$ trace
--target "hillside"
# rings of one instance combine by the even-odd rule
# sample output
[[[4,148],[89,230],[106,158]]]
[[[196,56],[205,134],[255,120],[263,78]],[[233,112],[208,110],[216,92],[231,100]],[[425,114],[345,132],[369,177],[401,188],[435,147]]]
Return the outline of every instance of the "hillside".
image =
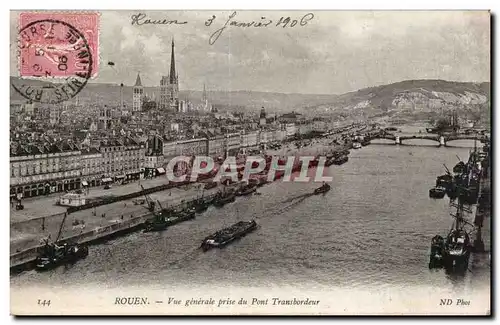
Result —
[[[400,82],[381,86],[367,88],[337,96],[333,100],[317,105],[309,105],[306,109],[320,113],[330,113],[372,116],[381,114],[394,115],[405,113],[411,115],[426,113],[437,113],[455,109],[469,111],[488,109],[490,98],[490,83],[473,83],[453,82],[441,80],[408,80]]]

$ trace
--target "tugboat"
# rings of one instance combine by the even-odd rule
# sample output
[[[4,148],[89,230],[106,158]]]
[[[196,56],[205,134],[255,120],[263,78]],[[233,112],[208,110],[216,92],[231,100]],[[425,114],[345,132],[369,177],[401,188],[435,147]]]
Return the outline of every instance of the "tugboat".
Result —
[[[429,197],[431,198],[440,199],[444,198],[444,197],[446,193],[446,188],[440,187],[434,187],[429,190]]]
[[[45,244],[36,259],[35,264],[36,270],[41,271],[49,270],[65,264],[73,263],[88,256],[88,248],[86,245],[78,244],[58,243],[67,215],[65,214],[60,226],[56,241],[49,243],[49,239],[45,240]]]
[[[320,187],[314,190],[314,194],[320,194],[328,192],[331,188],[331,186],[326,183],[322,183],[324,184]]]
[[[200,248],[205,252],[212,248],[220,248],[224,247],[228,244],[235,240],[244,236],[248,233],[251,232],[257,228],[257,224],[254,219],[251,221],[240,221],[236,223],[231,226],[218,231],[211,235],[205,238],[202,242]]]

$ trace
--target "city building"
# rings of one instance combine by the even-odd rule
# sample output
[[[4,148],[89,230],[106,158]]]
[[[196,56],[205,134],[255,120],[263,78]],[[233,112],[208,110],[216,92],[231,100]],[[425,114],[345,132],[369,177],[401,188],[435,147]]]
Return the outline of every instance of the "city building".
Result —
[[[133,112],[138,112],[142,110],[143,101],[144,91],[139,73],[138,72],[135,84],[133,88]],[[123,108],[122,106],[121,109]]]
[[[278,119],[281,123],[296,123],[304,120],[305,119],[302,114],[294,112],[290,112],[292,113],[286,113],[280,116]]]
[[[10,189],[11,197],[21,198],[47,194],[57,192],[72,190],[80,188],[81,180],[81,169],[80,165],[81,153],[78,147],[69,141],[53,143],[30,144],[24,145],[16,143],[11,146],[10,157],[10,168],[11,172],[10,183]]]
[[[102,154],[97,148],[91,147],[81,149],[80,165],[81,169],[81,183],[82,187],[90,187],[99,186],[104,170],[102,162]]]
[[[103,176],[100,183],[107,183],[115,181],[120,181],[132,179],[139,179],[144,170],[145,145],[129,137],[127,137],[120,139],[106,139],[101,141],[99,150],[103,155],[102,161],[103,167]]]
[[[161,137],[155,135],[149,137],[146,143],[146,151],[144,164],[145,172],[145,177],[151,177],[160,175],[166,172],[164,168],[165,163],[164,159],[163,150],[163,141]]]
[[[112,128],[113,126],[113,111],[109,106],[105,105],[99,109],[99,124],[98,129],[103,130],[108,130]]]
[[[167,76],[163,76],[160,82],[160,109],[163,110],[178,111],[179,105],[179,96],[178,75],[176,74],[175,61],[175,57],[174,40],[172,40],[171,58],[170,69],[170,74]]]

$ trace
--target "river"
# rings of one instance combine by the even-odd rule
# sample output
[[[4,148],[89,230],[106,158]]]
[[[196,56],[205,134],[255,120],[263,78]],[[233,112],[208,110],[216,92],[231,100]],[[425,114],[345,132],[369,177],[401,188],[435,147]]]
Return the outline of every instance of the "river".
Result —
[[[91,248],[88,257],[72,266],[43,273],[28,271],[11,277],[11,287],[49,286],[55,288],[73,285],[93,284],[103,288],[118,288],[122,285],[163,287],[230,284],[240,286],[287,286],[363,288],[367,286],[381,288],[396,287],[404,290],[423,285],[460,291],[476,287],[490,287],[490,266],[488,254],[472,256],[468,271],[464,276],[448,275],[442,270],[428,270],[429,240],[436,234],[446,234],[452,223],[447,199],[437,200],[428,198],[428,189],[433,186],[436,176],[444,173],[443,163],[452,168],[457,162],[457,156],[467,159],[472,141],[453,141],[454,147],[436,147],[436,143],[422,141],[422,145],[406,146],[373,144],[358,150],[352,150],[348,162],[341,166],[331,166],[328,171],[333,177],[332,189],[324,195],[308,196],[319,185],[315,183],[284,183],[280,181],[259,188],[260,195],[242,197],[222,208],[211,207],[195,219],[172,227],[161,233],[135,233]],[[204,237],[239,220],[256,219],[261,228],[221,250],[214,249],[204,253],[197,248]],[[490,247],[489,218],[485,222],[484,237],[486,248]]]

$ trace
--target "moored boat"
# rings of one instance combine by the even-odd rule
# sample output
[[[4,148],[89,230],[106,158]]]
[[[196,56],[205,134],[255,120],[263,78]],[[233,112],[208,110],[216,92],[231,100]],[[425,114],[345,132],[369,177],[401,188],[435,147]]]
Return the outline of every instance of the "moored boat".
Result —
[[[193,204],[193,209],[194,209],[196,213],[200,213],[206,211],[212,202],[212,200],[207,198],[202,198],[204,197],[197,199]]]
[[[35,261],[35,266],[36,270],[41,271],[49,270],[65,264],[73,263],[88,256],[88,249],[87,245],[75,243],[71,244],[65,242],[61,243],[59,241],[67,216],[65,213],[61,222],[57,236],[54,242],[49,242],[49,238],[45,240],[45,244],[41,249]]]
[[[36,270],[41,271],[49,270],[68,263],[73,263],[79,260],[88,256],[88,248],[86,245],[76,244],[68,244],[66,243],[59,245],[55,243],[49,243],[47,242],[43,248],[41,253],[36,259],[35,264]]]
[[[443,237],[439,235],[437,235],[432,238],[431,243],[431,250],[430,257],[429,268],[431,268],[442,265],[444,253],[445,246],[445,242]]]
[[[362,147],[361,143],[357,142],[353,142],[352,144],[352,148],[354,149],[358,149],[362,148]]]
[[[438,176],[436,179],[436,187],[440,187],[449,188],[451,185],[453,181],[453,176],[449,174],[445,174],[445,175]]]
[[[433,198],[440,199],[444,197],[446,193],[446,189],[441,187],[435,187],[429,190],[429,197]]]
[[[235,194],[233,193],[224,194],[222,193],[218,193],[214,199],[213,201],[213,205],[217,207],[221,207],[228,203],[234,202],[235,200]]]
[[[443,257],[444,262],[445,266],[450,267],[467,267],[471,249],[470,243],[470,239],[468,233],[463,229],[453,229],[448,235],[446,239],[444,252]]]
[[[155,213],[155,216],[151,219],[146,220],[144,223],[144,232],[162,231],[167,229],[168,227],[184,221],[190,220],[195,218],[195,209],[190,209],[179,211],[165,210]]]
[[[347,162],[349,158],[347,157],[349,156],[344,155],[342,156],[340,156],[333,159],[333,164],[337,165],[341,165]]]
[[[235,240],[244,236],[257,228],[257,224],[254,219],[253,221],[240,221],[236,223],[231,226],[218,231],[211,235],[205,238],[202,242],[201,247],[203,251],[207,251],[211,248],[221,248],[225,246]]]

